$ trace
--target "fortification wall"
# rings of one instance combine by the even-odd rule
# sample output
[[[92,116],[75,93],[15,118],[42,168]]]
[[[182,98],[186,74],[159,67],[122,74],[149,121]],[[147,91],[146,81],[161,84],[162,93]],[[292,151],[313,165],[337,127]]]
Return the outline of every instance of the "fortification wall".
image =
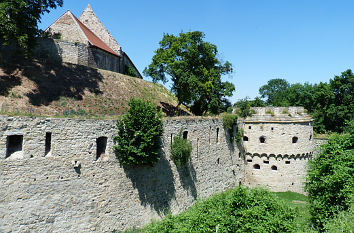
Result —
[[[111,120],[85,120],[42,118],[12,117],[0,116],[0,123],[0,210],[0,232],[110,232],[114,229],[120,230],[134,226],[141,226],[158,217],[167,211],[177,213],[191,206],[197,197],[207,197],[213,194],[237,186],[244,179],[244,161],[237,148],[230,144],[219,119],[165,119],[164,124],[164,133],[162,139],[161,159],[154,167],[122,168],[114,155],[113,147],[113,137],[116,132],[116,122]],[[171,140],[180,130],[188,132],[187,137],[192,141],[193,149],[192,159],[190,165],[178,170],[170,158],[170,148]]]
[[[244,134],[243,141],[246,156],[245,167],[245,184],[251,187],[260,186],[264,186],[273,191],[291,191],[300,193],[304,193],[304,181],[307,168],[306,166],[313,153],[314,144],[313,133],[312,118],[306,114],[303,108],[296,107],[290,108],[255,108],[256,113],[250,117],[246,118],[242,126]]]

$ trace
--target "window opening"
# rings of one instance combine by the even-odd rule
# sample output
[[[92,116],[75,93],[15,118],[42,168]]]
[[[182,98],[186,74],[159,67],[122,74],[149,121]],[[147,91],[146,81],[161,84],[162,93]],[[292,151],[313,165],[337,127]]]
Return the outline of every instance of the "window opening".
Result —
[[[219,129],[218,127],[216,131],[217,133],[216,137],[216,141],[219,145],[220,140],[219,142]]]
[[[268,164],[269,164],[269,161],[265,160],[264,159],[263,163]]]
[[[52,133],[50,132],[46,132],[45,141],[45,156],[47,156],[51,154],[51,141]]]
[[[199,157],[199,152],[200,144],[200,140],[198,136],[197,141],[197,157]]]
[[[270,168],[273,170],[277,170],[277,166],[274,165]]]
[[[209,148],[211,144],[211,125],[209,128]]]
[[[188,131],[184,131],[183,134],[183,138],[186,139],[187,139],[188,135]]]
[[[258,164],[254,164],[253,167],[255,169],[260,169],[260,165]]]
[[[298,137],[293,137],[292,139],[292,143],[297,143],[298,139]]]
[[[265,143],[265,138],[266,137],[262,136],[259,138],[260,142],[261,143]]]
[[[103,157],[105,154],[107,143],[107,137],[100,137],[96,139],[96,149],[97,147],[96,156],[96,160],[97,160]]]
[[[247,127],[250,129],[251,129],[251,126]]]
[[[248,137],[247,136],[243,136],[243,141],[248,141]]]
[[[285,164],[290,164],[290,161],[285,161]]]
[[[310,134],[309,140],[313,139],[312,138],[312,134]]]
[[[252,159],[247,159],[247,162],[252,162]]]
[[[173,142],[173,135],[172,133],[170,137],[171,143],[172,145]]]
[[[6,158],[7,158],[13,155],[17,155],[22,156],[22,149],[23,139],[23,135],[12,135],[7,137],[7,147]]]
[[[271,126],[271,130],[274,130],[273,126],[272,128]]]

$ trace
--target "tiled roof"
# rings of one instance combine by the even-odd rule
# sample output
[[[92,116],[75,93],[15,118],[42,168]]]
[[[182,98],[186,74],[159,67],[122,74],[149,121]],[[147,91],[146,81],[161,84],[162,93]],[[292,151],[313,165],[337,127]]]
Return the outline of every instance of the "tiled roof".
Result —
[[[120,56],[116,53],[107,45],[98,37],[89,29],[73,14],[72,13],[73,17],[78,24],[79,26],[86,36],[91,45],[99,48],[112,54],[116,56]]]

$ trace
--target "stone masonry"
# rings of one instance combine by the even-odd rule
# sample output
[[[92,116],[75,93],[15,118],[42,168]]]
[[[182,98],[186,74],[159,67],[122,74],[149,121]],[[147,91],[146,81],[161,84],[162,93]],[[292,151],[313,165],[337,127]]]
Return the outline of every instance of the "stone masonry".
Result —
[[[80,120],[70,119],[14,117],[0,116],[0,123],[0,211],[0,232],[111,232],[116,229],[121,230],[146,224],[153,219],[158,219],[167,212],[178,213],[190,207],[197,198],[203,198],[236,186],[244,181],[244,161],[237,146],[231,144],[223,128],[221,120],[216,118],[173,118],[164,120],[164,133],[162,139],[161,159],[154,167],[146,166],[135,168],[122,168],[113,151],[113,138],[116,133],[116,122],[112,120]],[[192,141],[193,149],[191,163],[183,168],[177,169],[170,157],[170,145],[174,135],[181,131]]]

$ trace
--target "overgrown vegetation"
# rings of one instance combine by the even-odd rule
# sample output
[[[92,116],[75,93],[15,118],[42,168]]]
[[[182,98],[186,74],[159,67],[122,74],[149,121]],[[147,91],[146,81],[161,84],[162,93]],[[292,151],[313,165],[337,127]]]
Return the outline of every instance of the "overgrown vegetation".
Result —
[[[313,160],[309,162],[309,168],[307,178],[306,189],[309,196],[310,206],[310,210],[312,218],[312,222],[319,230],[323,230],[325,223],[341,211],[347,211],[353,203],[354,191],[354,131],[352,127],[349,132],[341,135],[335,134],[330,136],[327,144],[322,145],[320,154],[317,155]]]
[[[61,7],[63,4],[63,0],[2,0],[0,3],[0,43],[2,46],[4,45],[14,44],[25,50],[26,54],[30,54],[36,43],[36,37],[42,32],[38,28],[38,22],[40,22],[41,17],[44,13],[48,13],[51,8]]]
[[[265,99],[265,104],[269,106],[302,106],[307,109],[314,119],[314,129],[319,133],[326,133],[327,131],[338,132],[344,132],[346,122],[351,121],[354,117],[354,75],[352,70],[348,69],[327,82],[322,82],[313,85],[308,83],[302,84],[298,83],[290,84],[284,79],[270,79],[267,84],[262,86],[259,90],[261,97]],[[250,104],[256,102],[251,100]],[[258,100],[258,104],[263,105]]]
[[[130,65],[129,66],[125,65],[124,72],[124,74],[132,77],[136,77],[138,78],[139,76],[137,71]]]
[[[236,114],[232,114],[226,113],[222,115],[223,126],[226,131],[227,129],[230,139],[231,144],[233,142],[235,138],[234,131],[234,126],[237,125],[237,116]]]
[[[251,116],[253,113],[251,109],[251,105],[249,100],[247,99],[249,98],[244,98],[235,103],[234,105],[236,108],[236,113],[241,117],[246,118],[247,116]]]
[[[186,164],[187,164],[191,157],[192,149],[192,144],[189,140],[182,137],[182,132],[180,132],[179,135],[173,137],[173,141],[171,145],[171,151],[172,159],[178,168],[179,167],[180,167]]]
[[[295,209],[284,202],[268,191],[261,189],[252,189],[239,187],[213,196],[207,200],[198,202],[188,210],[176,216],[169,215],[161,221],[152,223],[141,230],[141,232],[215,232],[221,233],[224,232],[295,232],[295,219],[296,213]]]
[[[116,152],[116,155],[122,165],[153,165],[159,160],[160,156],[159,152],[160,146],[160,137],[162,136],[163,130],[162,113],[157,110],[157,106],[149,102],[140,99],[132,98],[129,103],[129,111],[117,121],[118,135],[114,138],[117,144],[114,148]]]

